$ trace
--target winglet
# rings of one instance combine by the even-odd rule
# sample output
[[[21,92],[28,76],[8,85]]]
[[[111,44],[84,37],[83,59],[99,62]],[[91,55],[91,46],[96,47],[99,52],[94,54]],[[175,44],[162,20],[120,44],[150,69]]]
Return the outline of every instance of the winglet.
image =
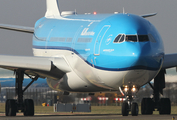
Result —
[[[144,18],[149,17],[151,17],[157,15],[157,13],[151,13],[151,14],[139,15]]]
[[[46,4],[47,10],[45,16],[45,17],[50,18],[60,18],[61,17],[58,4],[57,0],[46,0]]]

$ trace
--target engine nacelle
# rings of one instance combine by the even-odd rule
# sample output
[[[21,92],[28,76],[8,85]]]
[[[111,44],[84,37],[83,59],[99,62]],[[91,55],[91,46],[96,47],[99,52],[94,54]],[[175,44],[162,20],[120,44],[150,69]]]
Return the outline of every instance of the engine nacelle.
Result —
[[[104,89],[96,86],[92,84],[88,81],[85,81],[83,80],[79,77],[73,72],[72,72],[65,74],[63,77],[63,78],[56,80],[48,78],[47,79],[47,83],[49,86],[51,88],[57,91],[61,91],[74,92],[93,92],[108,91],[107,89]]]
[[[47,83],[49,86],[51,88],[57,91],[62,91],[60,90],[65,91],[70,91],[71,90],[69,86],[68,87],[68,83],[66,83],[67,79],[67,77],[65,74],[64,77],[58,80],[54,80],[49,78],[47,78]]]

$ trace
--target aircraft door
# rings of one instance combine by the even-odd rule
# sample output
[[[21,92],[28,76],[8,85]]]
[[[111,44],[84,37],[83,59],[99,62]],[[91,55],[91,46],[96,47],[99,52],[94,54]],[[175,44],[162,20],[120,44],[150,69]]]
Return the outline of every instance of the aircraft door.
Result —
[[[80,33],[83,28],[83,26],[80,26],[77,30],[75,34],[72,42],[72,47],[71,45],[72,49],[73,51],[75,48],[75,44],[77,41],[78,37]]]
[[[102,41],[106,33],[110,27],[110,25],[107,25],[103,26],[103,27],[100,31],[96,39],[96,41],[94,47],[94,54],[95,56],[98,55],[96,56],[100,55],[100,49]]]
[[[54,32],[55,28],[55,26],[53,26],[50,30],[49,34],[47,35],[45,48],[46,48],[46,49],[50,47],[49,44],[51,38]]]

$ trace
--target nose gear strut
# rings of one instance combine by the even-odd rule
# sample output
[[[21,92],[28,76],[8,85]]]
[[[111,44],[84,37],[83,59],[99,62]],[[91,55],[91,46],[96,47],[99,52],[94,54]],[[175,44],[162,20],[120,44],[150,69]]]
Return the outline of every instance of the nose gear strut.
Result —
[[[132,116],[137,116],[139,111],[138,104],[135,102],[133,102],[134,98],[134,95],[133,95],[136,91],[137,93],[137,89],[134,85],[132,86],[128,86],[122,87],[124,92],[124,94],[126,97],[126,101],[123,102],[122,107],[122,115],[124,116],[128,116],[129,112],[131,111]]]

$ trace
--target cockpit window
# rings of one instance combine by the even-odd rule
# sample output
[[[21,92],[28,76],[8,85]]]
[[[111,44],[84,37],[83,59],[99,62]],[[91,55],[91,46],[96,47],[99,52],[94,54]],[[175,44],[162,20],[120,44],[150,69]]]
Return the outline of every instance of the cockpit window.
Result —
[[[148,35],[138,35],[139,42],[144,42],[149,41],[149,39]]]
[[[122,35],[119,35],[115,38],[114,43],[117,43]]]
[[[125,35],[124,34],[120,34],[115,38],[114,43],[120,43],[124,41],[125,37]]]
[[[150,34],[148,36],[151,42],[156,42],[155,38]]]
[[[121,43],[125,41],[130,42],[148,42],[146,41],[156,42],[156,41],[152,35],[151,34],[147,35],[128,35],[120,34],[115,38],[114,43]]]
[[[125,41],[136,42],[137,42],[137,36],[135,35],[127,35]]]
[[[123,34],[119,41],[119,43],[123,42],[125,38],[125,34],[124,36]]]

